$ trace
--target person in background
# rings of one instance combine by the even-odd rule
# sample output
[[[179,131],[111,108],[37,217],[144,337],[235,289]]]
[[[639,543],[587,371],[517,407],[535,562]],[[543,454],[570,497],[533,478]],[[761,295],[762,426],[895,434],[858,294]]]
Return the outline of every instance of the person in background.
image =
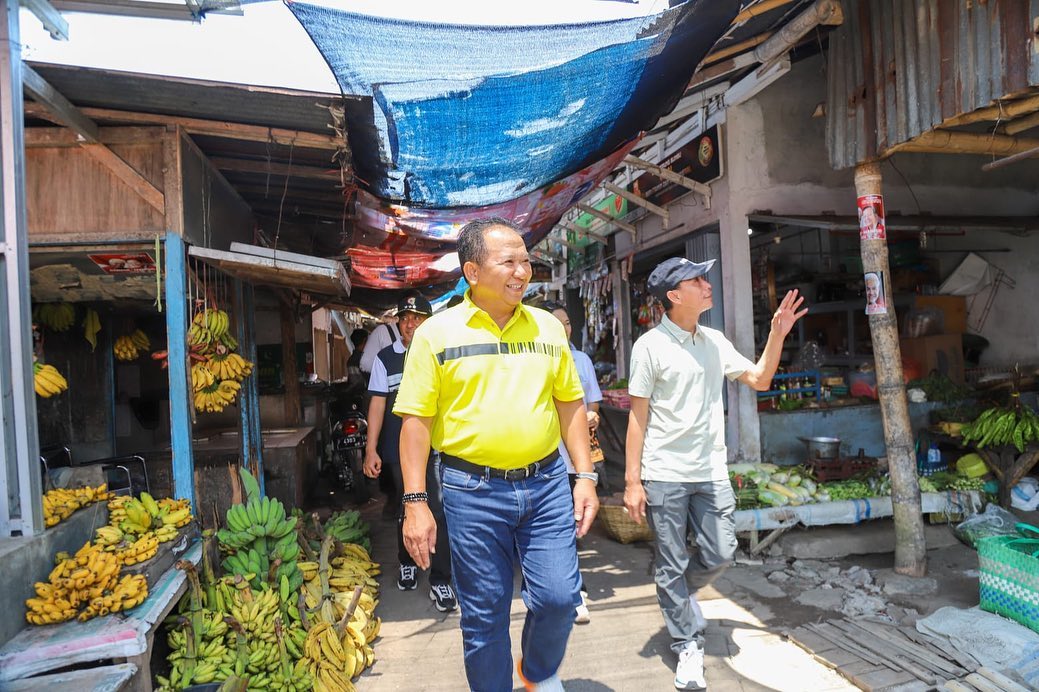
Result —
[[[379,324],[375,327],[368,338],[362,352],[359,365],[361,370],[366,373],[370,373],[378,353],[391,344],[399,342],[401,338],[399,329],[393,320]]]
[[[626,465],[624,503],[631,517],[639,524],[646,515],[656,536],[654,570],[658,602],[678,657],[674,686],[681,690],[706,689],[702,633],[707,624],[694,592],[708,584],[730,565],[736,549],[734,516],[735,500],[728,476],[722,396],[724,378],[739,381],[758,391],[768,390],[780,360],[784,339],[808,309],[798,311],[803,301],[796,290],[788,292],[772,317],[770,334],[761,357],[755,364],[740,354],[722,332],[698,324],[701,314],[712,307],[712,287],[705,277],[715,260],[696,263],[684,258],[671,258],[658,265],[649,276],[646,289],[663,303],[665,313],[659,324],[640,337],[633,346],[628,387],[631,403],[625,450]],[[694,531],[699,551],[690,559],[687,536]]]
[[[516,561],[523,575],[522,596],[527,609],[517,670],[526,689],[544,692],[564,690],[558,673],[580,601],[576,538],[586,534],[599,508],[583,395],[563,326],[547,312],[521,304],[533,271],[520,227],[502,218],[472,221],[461,230],[457,244],[460,265],[469,288],[462,303],[431,317],[415,332],[394,410],[403,417],[401,457],[404,486],[404,541],[419,567],[427,567],[440,533],[428,505],[426,470],[431,446],[441,451],[441,479],[454,576],[460,604],[465,668],[470,688],[483,692],[512,692],[510,617]],[[557,448],[562,435],[578,474],[572,493]]]
[[[347,375],[348,381],[360,380],[363,376],[360,366],[361,359],[364,347],[368,339],[369,335],[368,331],[363,328],[359,327],[353,330],[349,336],[352,346],[352,352],[347,362]]]
[[[432,313],[430,303],[420,295],[413,295],[400,299],[396,315],[401,338],[378,353],[373,365],[369,386],[368,433],[364,466],[365,476],[377,479],[385,470],[392,474],[395,488],[403,488],[399,451],[400,447],[401,418],[392,411],[404,368],[406,352],[416,330]],[[457,609],[457,602],[451,583],[450,550],[448,544],[435,464],[431,460],[427,464],[426,486],[429,493],[429,506],[436,521],[438,532],[437,548],[431,559],[429,595],[438,611],[447,612]],[[417,586],[417,567],[415,561],[406,550],[401,532],[403,517],[400,511],[400,494],[388,496],[387,503],[394,504],[397,520],[399,575],[396,586],[403,591],[414,590]]]
[[[584,393],[583,401],[585,403],[590,435],[594,433],[599,423],[599,406],[603,397],[595,373],[591,357],[576,348],[571,340],[572,334],[572,327],[568,313],[563,304],[549,301],[541,307],[550,312],[563,324],[570,346],[571,353]],[[587,604],[587,589],[583,579],[579,574],[581,602],[576,608],[575,623],[584,624],[590,622],[590,614]],[[576,483],[576,472],[565,445],[561,442],[559,446],[559,452],[567,466],[572,489]]]

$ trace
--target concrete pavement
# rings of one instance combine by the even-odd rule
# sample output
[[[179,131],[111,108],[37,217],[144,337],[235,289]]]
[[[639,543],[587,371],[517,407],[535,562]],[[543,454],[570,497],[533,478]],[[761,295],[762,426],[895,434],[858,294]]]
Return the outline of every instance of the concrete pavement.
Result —
[[[676,660],[657,605],[650,572],[650,544],[621,545],[608,538],[598,524],[579,546],[582,573],[589,591],[590,624],[575,626],[560,674],[568,692],[643,692],[673,690],[673,668]],[[363,510],[372,527],[373,555],[383,566],[381,598],[377,613],[383,620],[380,639],[375,642],[376,664],[355,682],[362,692],[386,692],[392,690],[466,690],[458,615],[437,613],[428,597],[428,584],[421,575],[417,591],[401,592],[396,589],[396,542],[393,523],[381,519],[377,503]],[[711,691],[808,690],[815,692],[857,689],[842,677],[822,665],[797,646],[783,639],[771,607],[737,590],[738,602],[709,587],[699,595],[709,625],[706,634],[706,676]],[[520,598],[517,580],[512,609],[513,656],[516,661],[525,608]],[[516,690],[523,690],[519,680],[515,679]]]

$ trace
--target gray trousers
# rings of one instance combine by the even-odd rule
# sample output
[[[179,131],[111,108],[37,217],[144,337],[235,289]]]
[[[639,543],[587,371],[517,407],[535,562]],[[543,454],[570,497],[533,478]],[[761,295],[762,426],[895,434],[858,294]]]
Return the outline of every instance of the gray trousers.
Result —
[[[679,651],[698,636],[694,613],[689,598],[697,590],[709,584],[731,564],[737,546],[734,521],[735,500],[729,480],[693,483],[643,481],[647,499],[647,516],[656,537],[654,572],[658,601],[668,630],[674,640],[673,649]],[[690,558],[688,539],[690,531],[694,532],[699,551]]]

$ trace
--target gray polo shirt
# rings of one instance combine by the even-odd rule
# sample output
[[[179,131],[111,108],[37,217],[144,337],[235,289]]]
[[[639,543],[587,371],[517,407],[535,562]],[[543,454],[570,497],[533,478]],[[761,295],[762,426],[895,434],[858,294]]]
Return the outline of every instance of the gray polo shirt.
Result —
[[[675,482],[700,482],[727,479],[724,415],[722,399],[723,375],[734,381],[754,364],[738,352],[722,332],[698,324],[695,335],[681,329],[665,315],[660,324],[639,338],[633,346],[629,380],[629,395],[649,399],[649,412],[642,459],[642,479]]]

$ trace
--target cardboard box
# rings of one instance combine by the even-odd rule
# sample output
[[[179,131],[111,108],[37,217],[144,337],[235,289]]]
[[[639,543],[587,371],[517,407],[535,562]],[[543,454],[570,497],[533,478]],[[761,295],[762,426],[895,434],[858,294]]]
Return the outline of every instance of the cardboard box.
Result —
[[[964,361],[961,334],[944,334],[902,339],[900,343],[903,358],[911,358],[921,365],[922,376],[926,376],[933,371],[946,376],[952,381],[960,384],[964,384]]]
[[[935,308],[941,312],[943,317],[943,334],[964,334],[967,329],[967,316],[966,301],[964,296],[937,295],[917,295],[914,301],[914,309]]]

